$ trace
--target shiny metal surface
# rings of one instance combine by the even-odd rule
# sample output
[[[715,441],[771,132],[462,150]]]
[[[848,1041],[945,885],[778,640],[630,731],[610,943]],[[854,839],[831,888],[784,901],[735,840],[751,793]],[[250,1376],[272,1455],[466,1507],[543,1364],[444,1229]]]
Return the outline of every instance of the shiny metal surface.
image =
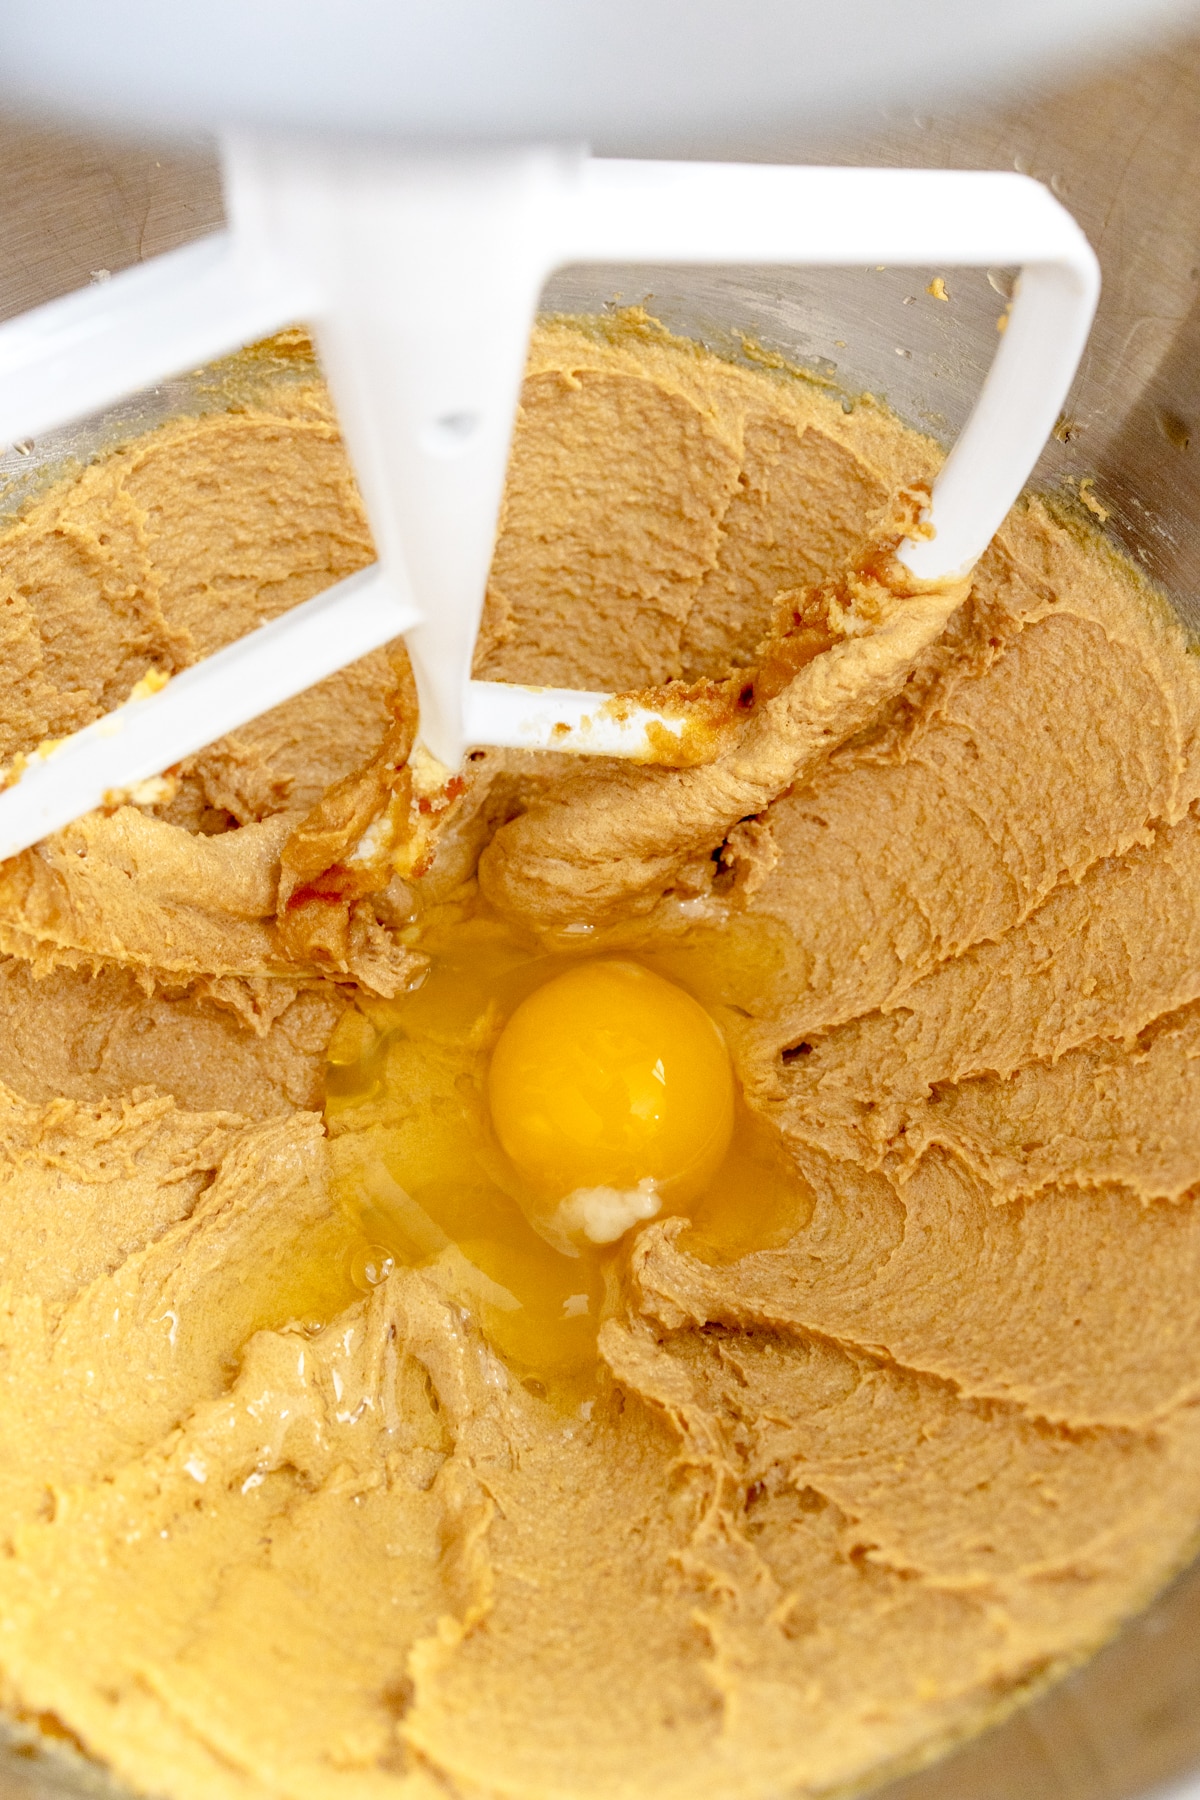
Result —
[[[1001,110],[925,117],[891,114],[847,140],[778,131],[739,146],[747,157],[1022,169],[1048,182],[1076,214],[1100,255],[1106,285],[1097,325],[1061,431],[1038,467],[1040,482],[1070,494],[1089,476],[1115,538],[1152,578],[1162,583],[1200,636],[1200,42],[1200,36],[1059,93]],[[949,305],[933,299],[912,272],[869,270],[768,279],[753,271],[666,272],[631,270],[563,271],[549,287],[547,303],[568,308],[644,299],[667,322],[736,352],[735,329],[825,371],[838,385],[879,391],[911,422],[945,439],[958,427],[993,346],[1006,272],[963,278],[946,269]],[[1089,1664],[944,1760],[892,1783],[878,1800],[1124,1800],[1150,1793],[1200,1800],[1200,1563]],[[0,317],[212,229],[221,207],[212,163],[0,125]],[[0,1800],[49,1800],[116,1793],[101,1774],[54,1751],[21,1754],[15,1741],[0,1747]],[[11,505],[44,459],[99,444],[108,434],[167,415],[187,403],[187,379],[133,400],[120,419],[86,423],[66,442],[0,453],[0,477]]]

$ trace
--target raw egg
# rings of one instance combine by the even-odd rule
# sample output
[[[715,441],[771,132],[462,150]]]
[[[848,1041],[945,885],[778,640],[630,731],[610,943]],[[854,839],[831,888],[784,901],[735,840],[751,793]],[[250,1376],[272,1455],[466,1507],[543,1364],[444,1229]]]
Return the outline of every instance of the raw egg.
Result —
[[[684,990],[634,961],[605,959],[579,964],[545,983],[518,1004],[496,1042],[488,1075],[489,1110],[496,1136],[513,1166],[541,1199],[558,1202],[581,1190],[641,1191],[647,1198],[644,1216],[678,1208],[705,1191],[728,1150],[734,1124],[734,1084],[729,1055],[719,1028],[707,1011]]]
[[[726,1261],[787,1240],[807,1222],[811,1202],[775,1133],[739,1100],[719,1017],[751,1008],[765,969],[791,948],[733,921],[660,946],[642,942],[584,960],[529,945],[476,904],[429,920],[420,939],[432,962],[423,984],[389,1001],[362,993],[342,1017],[330,1045],[325,1087],[330,1169],[345,1218],[335,1246],[313,1242],[313,1260],[336,1309],[408,1266],[424,1269],[427,1280],[472,1314],[490,1342],[531,1390],[573,1408],[594,1395],[607,1259],[624,1233],[665,1212],[686,1212],[693,1223],[680,1242],[703,1260]],[[304,1287],[286,1303],[305,1318],[329,1316],[322,1289]]]

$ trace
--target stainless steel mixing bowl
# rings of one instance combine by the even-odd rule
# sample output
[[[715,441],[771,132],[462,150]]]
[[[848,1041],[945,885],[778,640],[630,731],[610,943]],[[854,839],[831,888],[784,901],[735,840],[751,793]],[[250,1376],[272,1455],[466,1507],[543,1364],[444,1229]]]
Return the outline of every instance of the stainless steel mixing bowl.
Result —
[[[1200,35],[1071,88],[996,111],[926,117],[888,113],[852,138],[818,139],[799,130],[740,146],[753,159],[1018,168],[1047,181],[1078,217],[1101,257],[1105,286],[1098,322],[1069,408],[1037,471],[1037,482],[1078,496],[1080,480],[1108,515],[1107,528],[1142,568],[1163,585],[1200,637],[1200,41]],[[736,352],[738,329],[828,374],[850,391],[870,387],[914,424],[948,439],[964,417],[992,349],[1009,272],[946,275],[949,306],[925,294],[926,276],[913,271],[873,270],[781,276],[753,271],[638,270],[565,270],[550,283],[548,305],[590,311],[615,299],[642,300],[673,327]],[[1197,1563],[1090,1663],[951,1755],[886,1787],[878,1800],[1119,1800],[1150,1793],[1200,1800],[1200,1568]],[[203,233],[220,221],[215,165],[202,148],[192,158],[0,125],[0,316],[7,316]],[[44,443],[0,452],[0,513],[18,503],[39,469],[70,450],[87,452],[112,436],[187,408],[195,387],[184,377]],[[100,1770],[16,1733],[0,1749],[0,1800],[47,1800],[116,1792]]]

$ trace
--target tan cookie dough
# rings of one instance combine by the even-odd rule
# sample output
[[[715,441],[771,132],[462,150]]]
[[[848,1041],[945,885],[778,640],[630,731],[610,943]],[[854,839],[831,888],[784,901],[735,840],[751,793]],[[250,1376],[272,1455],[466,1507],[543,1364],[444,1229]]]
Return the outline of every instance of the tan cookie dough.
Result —
[[[902,490],[933,475],[937,452],[868,399],[852,406],[768,360],[725,363],[634,315],[541,327],[533,348],[476,669],[494,678],[628,690],[679,678],[711,707],[817,632],[690,771],[640,771],[486,752],[452,795],[407,761],[415,722],[403,651],[371,658],[189,761],[164,802],[94,815],[0,869],[0,1689],[10,1716],[73,1741],[134,1789],[182,1800],[408,1800],[501,1796],[746,1800],[860,1784],[964,1734],[1097,1646],[1189,1556],[1200,1524],[1200,671],[1171,612],[1096,538],[1032,500],[1014,513],[963,596],[894,593],[879,562]],[[400,994],[423,970],[422,932],[479,908],[480,888],[530,942],[587,919],[698,976],[753,1110],[787,1149],[804,1222],[786,1241],[719,1258],[681,1218],[649,1222],[624,1241],[610,1269],[593,1398],[568,1410],[524,1384],[429,1266],[402,1267],[365,1295],[347,1277],[355,1232],[335,1198],[321,1114],[325,1049],[351,998]],[[371,544],[321,386],[303,366],[275,388],[145,436],[50,489],[0,539],[0,758],[10,761],[370,560]],[[820,748],[793,756],[843,647],[926,608],[877,687],[859,684]]]

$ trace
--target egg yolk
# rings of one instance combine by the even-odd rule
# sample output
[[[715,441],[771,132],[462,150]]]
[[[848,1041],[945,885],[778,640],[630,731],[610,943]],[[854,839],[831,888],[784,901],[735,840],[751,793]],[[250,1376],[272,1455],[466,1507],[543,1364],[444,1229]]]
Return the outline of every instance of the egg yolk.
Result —
[[[593,1188],[632,1190],[646,1183],[664,1210],[672,1210],[700,1195],[709,1184],[728,1150],[734,1122],[734,1085],[728,1052],[716,1022],[690,994],[639,964],[623,960],[595,960],[570,969],[529,994],[513,1012],[494,1047],[488,1078],[488,1100],[493,1127],[505,1154],[534,1192],[551,1202]]]

